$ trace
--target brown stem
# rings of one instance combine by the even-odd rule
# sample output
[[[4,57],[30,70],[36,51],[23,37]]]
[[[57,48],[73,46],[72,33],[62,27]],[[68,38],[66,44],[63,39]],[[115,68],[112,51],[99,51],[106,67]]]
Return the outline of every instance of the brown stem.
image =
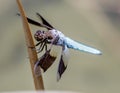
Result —
[[[34,73],[34,67],[35,61],[36,63],[38,59],[37,55],[36,50],[35,50],[29,47],[35,47],[31,33],[31,32],[28,22],[26,18],[26,16],[21,3],[20,0],[16,0],[19,8],[22,19],[24,30],[25,37],[28,51],[30,61],[32,73],[34,81],[35,89],[38,90],[44,90],[43,80],[42,77],[42,73],[40,76],[36,77]]]

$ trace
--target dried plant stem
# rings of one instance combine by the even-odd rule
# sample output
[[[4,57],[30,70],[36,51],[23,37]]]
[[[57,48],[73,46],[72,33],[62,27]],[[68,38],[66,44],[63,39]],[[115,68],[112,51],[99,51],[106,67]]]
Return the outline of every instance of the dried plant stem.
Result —
[[[38,90],[44,90],[43,80],[42,77],[42,73],[41,76],[37,77],[35,76],[34,71],[34,65],[37,60],[38,60],[36,50],[35,50],[29,47],[35,47],[32,37],[29,25],[27,20],[26,17],[25,13],[22,7],[22,5],[20,1],[21,0],[16,0],[19,8],[22,19],[23,24],[24,28],[24,32],[27,46],[28,50],[29,57],[32,71],[33,79],[34,79],[35,89]]]

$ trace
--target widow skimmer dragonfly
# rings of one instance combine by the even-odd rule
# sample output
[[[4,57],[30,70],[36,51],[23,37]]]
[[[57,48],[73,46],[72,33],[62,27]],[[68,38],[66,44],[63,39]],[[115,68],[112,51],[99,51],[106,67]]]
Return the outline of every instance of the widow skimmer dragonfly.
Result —
[[[42,68],[44,72],[48,70],[48,69],[54,62],[56,58],[57,57],[53,55],[51,50],[53,45],[60,46],[62,47],[61,57],[60,58],[57,74],[57,81],[59,80],[66,69],[67,67],[68,61],[66,60],[68,48],[69,48],[85,52],[97,55],[103,54],[98,50],[89,46],[83,44],[79,42],[77,42],[73,40],[68,37],[67,37],[61,32],[56,29],[50,24],[38,13],[36,13],[39,18],[41,19],[42,23],[40,23],[34,20],[27,17],[28,22],[31,24],[42,27],[47,29],[49,31],[44,31],[40,30],[36,31],[36,33],[34,35],[35,40],[39,43],[36,44],[36,46],[39,46],[39,50],[38,48],[37,51],[39,54],[44,48],[45,50],[45,52],[42,57],[41,56],[37,62],[36,62],[34,67],[34,71],[36,75],[40,75],[41,73],[39,71],[40,67]],[[50,48],[48,50],[47,45],[48,44],[50,44]]]

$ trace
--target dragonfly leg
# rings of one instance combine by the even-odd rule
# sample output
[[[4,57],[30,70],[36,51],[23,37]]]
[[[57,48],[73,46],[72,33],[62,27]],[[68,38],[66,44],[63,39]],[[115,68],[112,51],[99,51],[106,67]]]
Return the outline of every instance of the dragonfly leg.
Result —
[[[28,48],[32,48],[32,50],[37,50],[35,51],[39,50],[34,47],[28,46]],[[43,43],[39,42],[34,46],[38,46],[38,45],[42,46],[41,45],[39,45]]]
[[[41,42],[38,42],[35,46],[41,45],[40,44],[44,41],[39,41]],[[32,48],[34,50],[38,50],[34,47],[30,46],[28,46],[28,48]]]
[[[39,53],[43,51],[44,48],[44,46],[47,51],[46,45],[47,47],[47,43],[45,42],[43,42],[38,50],[37,54],[38,53]]]
[[[38,49],[35,49],[39,52],[43,51],[42,50],[43,47],[44,49],[43,45],[44,47],[44,42],[47,40],[45,39],[41,41],[36,44],[36,46],[40,45]]]
[[[43,50],[44,46],[44,41],[43,44],[42,42],[37,50],[37,53],[39,53]]]
[[[47,43],[45,46],[45,51],[47,51]]]
[[[39,44],[43,42],[38,42],[35,46],[41,45]]]
[[[41,50],[42,46],[43,48],[44,43],[45,42],[42,42],[37,50]]]

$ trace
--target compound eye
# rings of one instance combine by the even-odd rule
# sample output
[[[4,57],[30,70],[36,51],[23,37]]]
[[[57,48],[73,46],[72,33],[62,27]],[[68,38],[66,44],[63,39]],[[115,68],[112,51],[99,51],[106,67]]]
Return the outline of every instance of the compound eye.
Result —
[[[34,38],[38,41],[40,41],[39,38],[41,31],[40,30],[36,31],[36,33],[34,34]]]
[[[44,31],[39,30],[37,30],[35,34],[40,34]]]
[[[38,41],[40,41],[44,39],[45,35],[45,31],[37,30],[39,31],[36,31],[35,35],[34,33],[34,38]]]

